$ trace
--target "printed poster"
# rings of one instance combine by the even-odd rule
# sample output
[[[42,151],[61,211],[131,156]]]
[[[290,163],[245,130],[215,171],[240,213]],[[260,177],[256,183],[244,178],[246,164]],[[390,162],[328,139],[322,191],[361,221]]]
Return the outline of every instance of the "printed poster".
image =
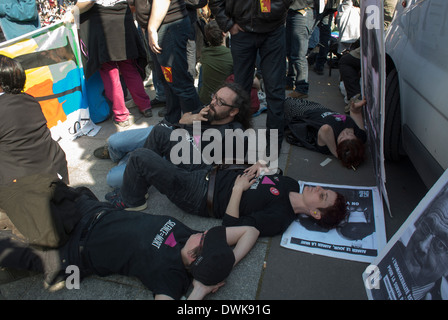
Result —
[[[346,220],[341,223],[337,228],[330,230],[325,229],[312,222],[310,218],[303,216],[294,221],[284,233],[281,242],[281,246],[294,250],[354,261],[370,263],[376,258],[379,252],[386,244],[386,238],[383,207],[380,194],[377,187],[365,187],[337,185],[307,182],[299,181],[301,193],[305,186],[314,186],[319,185],[325,188],[339,192],[345,196],[347,201],[348,214]]]
[[[363,279],[369,299],[378,300],[448,300],[448,294],[448,169],[439,179],[417,206],[405,222],[392,238],[376,259],[368,266],[363,274]]]

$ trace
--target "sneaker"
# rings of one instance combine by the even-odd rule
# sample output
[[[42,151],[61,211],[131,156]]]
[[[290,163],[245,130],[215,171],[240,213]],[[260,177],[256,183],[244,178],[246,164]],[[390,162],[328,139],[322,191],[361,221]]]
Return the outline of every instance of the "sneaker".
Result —
[[[152,111],[152,109],[150,108],[146,109],[144,111],[140,111],[141,115],[142,113],[144,117],[148,118],[153,116]]]
[[[105,199],[113,205],[114,207],[128,211],[141,211],[146,209],[147,207],[147,203],[145,199],[145,201],[142,205],[132,206],[128,206],[123,200],[119,191],[119,189],[115,189],[114,191],[110,192],[105,195]]]
[[[308,98],[308,94],[302,93],[295,91],[294,91],[287,95],[292,98],[294,98],[303,99]]]
[[[118,121],[114,120],[113,123],[118,126],[122,127],[126,127],[130,126],[130,123],[129,118],[128,120],[122,121]]]
[[[100,159],[110,159],[110,157],[109,150],[107,145],[104,146],[99,148],[98,147],[95,151],[94,149],[94,156]]]

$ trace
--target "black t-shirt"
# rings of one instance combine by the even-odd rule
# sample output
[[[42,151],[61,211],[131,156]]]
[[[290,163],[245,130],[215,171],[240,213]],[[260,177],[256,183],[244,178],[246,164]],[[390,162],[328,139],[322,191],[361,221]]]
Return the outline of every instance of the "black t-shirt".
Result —
[[[304,113],[309,119],[317,121],[322,123],[330,125],[333,130],[336,144],[337,144],[337,139],[339,135],[344,129],[349,128],[353,128],[355,136],[361,140],[364,144],[366,142],[367,138],[366,132],[358,127],[354,120],[349,116],[332,111],[329,109],[325,110],[319,109],[321,110],[309,110]],[[317,149],[322,153],[330,153],[330,152],[327,146],[320,146],[316,144]],[[316,139],[317,142],[317,136]]]
[[[182,261],[180,251],[191,234],[195,232],[174,218],[167,216],[157,216],[139,212],[114,211],[108,213],[97,222],[90,233],[86,243],[84,251],[92,269],[96,274],[103,276],[118,274],[137,277],[149,289],[156,295],[163,294],[179,300],[187,291],[191,283],[191,278]]]
[[[289,197],[289,192],[299,192],[299,185],[297,181],[289,177],[278,175],[271,175],[259,176],[257,180],[248,190],[243,193],[240,204],[240,218],[237,219],[226,214],[226,209],[229,202],[235,180],[238,174],[242,174],[242,170],[224,170],[218,172],[216,179],[216,184],[214,196],[214,213],[223,218],[223,224],[227,226],[233,226],[248,225],[256,227],[260,232],[260,236],[272,236],[280,234],[285,231],[290,224],[296,217],[292,208]]]

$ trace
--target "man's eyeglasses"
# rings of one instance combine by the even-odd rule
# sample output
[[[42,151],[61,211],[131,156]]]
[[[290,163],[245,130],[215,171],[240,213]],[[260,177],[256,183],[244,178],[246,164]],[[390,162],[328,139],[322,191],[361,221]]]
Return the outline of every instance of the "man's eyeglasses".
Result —
[[[218,97],[216,93],[212,94],[211,95],[211,99],[216,101],[216,105],[218,105],[220,107],[225,106],[233,108],[238,108],[234,106],[226,103],[220,98]]]

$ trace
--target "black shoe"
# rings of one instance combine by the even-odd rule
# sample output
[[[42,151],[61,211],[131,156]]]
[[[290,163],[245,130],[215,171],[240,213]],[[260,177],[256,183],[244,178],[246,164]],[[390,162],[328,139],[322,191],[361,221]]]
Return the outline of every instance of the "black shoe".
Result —
[[[143,111],[140,111],[141,115],[142,113],[144,117],[148,118],[153,116],[152,109],[150,108]]]
[[[152,107],[163,104],[167,104],[166,103],[165,101],[161,101],[157,99],[153,99],[152,101],[151,99],[151,105]]]
[[[100,159],[110,159],[110,156],[107,144],[106,146],[101,147],[94,150],[94,156]]]
[[[164,108],[159,111],[158,114],[159,117],[164,117],[166,113],[167,110],[165,106]]]

